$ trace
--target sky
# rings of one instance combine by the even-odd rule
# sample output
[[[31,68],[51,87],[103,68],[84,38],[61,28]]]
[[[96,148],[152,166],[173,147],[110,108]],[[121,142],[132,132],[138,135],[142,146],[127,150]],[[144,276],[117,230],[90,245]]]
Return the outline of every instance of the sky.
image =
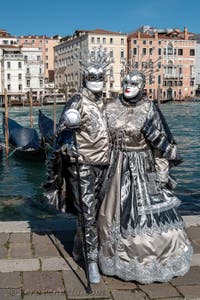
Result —
[[[144,25],[149,25],[158,28],[180,28],[182,31],[186,26],[189,32],[200,33],[200,0],[153,0],[126,0],[122,1],[118,0],[56,0],[17,0],[2,0],[0,6],[0,29],[5,29],[12,35],[16,36],[25,35],[44,35],[51,36],[58,35],[63,36],[72,35],[76,29],[90,30],[98,28],[118,32],[129,33]]]

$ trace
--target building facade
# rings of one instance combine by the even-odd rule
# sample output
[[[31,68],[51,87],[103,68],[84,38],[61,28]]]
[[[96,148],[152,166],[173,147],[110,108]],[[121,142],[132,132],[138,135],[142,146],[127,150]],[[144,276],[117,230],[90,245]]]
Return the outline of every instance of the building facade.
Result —
[[[108,31],[100,29],[94,30],[79,30],[75,31],[74,35],[66,37],[62,39],[60,44],[55,47],[55,85],[60,91],[64,91],[67,97],[79,90],[81,85],[82,81],[78,59],[76,56],[79,51],[84,55],[84,54],[92,51],[96,48],[102,47],[113,58],[113,62],[109,67],[106,81],[104,85],[103,95],[105,98],[109,98],[121,91],[121,80],[123,65],[127,58],[127,35],[121,33]]]
[[[46,84],[54,82],[54,47],[59,44],[60,40],[59,36],[48,37],[45,35],[38,36],[36,35],[30,35],[28,36],[19,36],[17,39],[18,44],[23,47],[28,48],[34,48],[39,49],[42,53],[42,59],[44,67],[44,76],[45,82]]]
[[[168,100],[174,99],[175,100],[180,100],[192,97],[194,97],[196,88],[195,83],[196,41],[191,39],[186,27],[182,33],[179,29],[171,30],[151,30],[143,32],[140,31],[134,32],[128,36],[128,59],[130,63],[132,61],[139,65],[142,70],[147,74],[146,86],[146,91],[149,98],[153,100],[157,99]]]
[[[15,46],[9,45],[0,45],[0,92],[1,102],[3,102],[4,95],[4,91],[6,88],[9,101],[10,100],[22,100],[27,98],[27,93],[32,89],[33,96],[33,100],[37,100],[41,98],[44,93],[44,66],[41,58],[42,54],[40,50],[35,48],[23,48]]]

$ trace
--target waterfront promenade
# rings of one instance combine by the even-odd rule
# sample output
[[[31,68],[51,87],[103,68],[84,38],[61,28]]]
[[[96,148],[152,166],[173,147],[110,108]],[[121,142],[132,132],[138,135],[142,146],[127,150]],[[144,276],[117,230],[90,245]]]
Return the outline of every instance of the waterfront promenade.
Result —
[[[82,266],[77,264],[73,259],[71,255],[75,225],[75,219],[68,220],[64,218],[50,221],[8,222],[0,222],[0,300],[55,300],[82,299],[145,300],[149,299],[160,300],[200,300],[200,216],[184,216],[187,231],[192,241],[194,248],[194,254],[191,268],[188,274],[183,277],[178,277],[167,283],[155,283],[147,285],[141,285],[134,282],[124,282],[119,279],[103,276],[100,284],[92,285],[93,292],[90,296],[85,293],[85,287],[86,282]]]

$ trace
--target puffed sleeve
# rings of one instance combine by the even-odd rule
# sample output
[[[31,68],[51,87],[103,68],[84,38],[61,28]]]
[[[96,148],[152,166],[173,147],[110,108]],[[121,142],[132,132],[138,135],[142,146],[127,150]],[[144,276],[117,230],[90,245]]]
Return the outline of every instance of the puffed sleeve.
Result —
[[[158,178],[162,186],[168,185],[169,188],[174,189],[176,186],[176,182],[174,178],[170,175],[169,170],[170,168],[179,164],[183,161],[178,154],[177,145],[170,130],[166,121],[162,113],[157,105],[152,102],[150,108],[146,121],[142,129],[142,133],[149,143],[151,145],[155,160],[155,167]]]
[[[144,136],[153,148],[159,152],[160,153],[160,157],[165,158],[169,161],[170,167],[174,165],[179,165],[182,161],[182,160],[179,155],[177,149],[177,145],[170,130],[166,121],[162,113],[158,107],[157,105],[152,102],[150,108],[147,118],[141,130]]]

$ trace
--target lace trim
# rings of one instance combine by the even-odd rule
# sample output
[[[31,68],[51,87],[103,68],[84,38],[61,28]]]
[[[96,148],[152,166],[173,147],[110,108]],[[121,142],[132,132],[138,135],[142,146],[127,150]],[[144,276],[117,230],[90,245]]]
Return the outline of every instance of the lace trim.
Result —
[[[102,271],[105,275],[116,276],[126,281],[130,281],[134,280],[139,282],[143,284],[146,284],[154,282],[165,282],[170,281],[173,277],[178,276],[182,276],[186,274],[189,270],[191,261],[192,260],[193,250],[192,246],[190,245],[187,252],[185,252],[180,256],[173,258],[169,257],[168,261],[164,266],[155,259],[150,263],[146,265],[137,261],[137,259],[133,259],[128,263],[121,260],[117,253],[111,258],[103,256],[102,250],[100,250],[99,255],[99,264]]]

